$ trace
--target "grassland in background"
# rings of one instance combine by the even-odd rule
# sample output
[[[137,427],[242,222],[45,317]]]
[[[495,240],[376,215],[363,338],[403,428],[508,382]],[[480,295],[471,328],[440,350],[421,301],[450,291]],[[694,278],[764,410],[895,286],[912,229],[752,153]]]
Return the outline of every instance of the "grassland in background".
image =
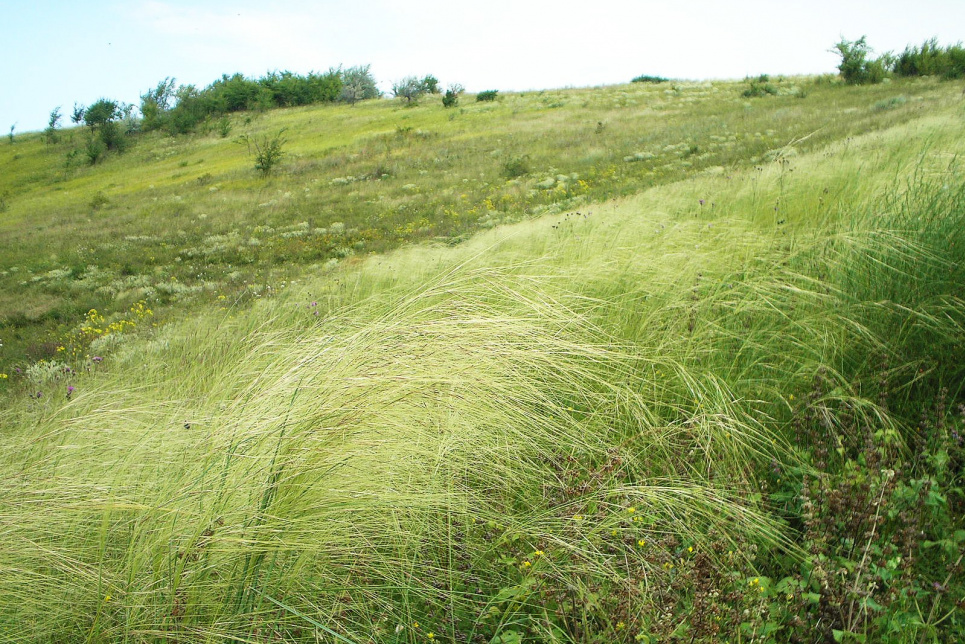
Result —
[[[81,129],[62,133],[59,144],[43,144],[40,135],[18,136],[13,144],[0,145],[0,243],[4,249],[0,262],[0,373],[46,358],[64,359],[57,347],[84,358],[90,333],[75,335],[92,308],[105,320],[87,327],[104,330],[109,323],[140,322],[130,309],[142,300],[157,320],[194,304],[270,296],[306,271],[313,274],[337,261],[428,238],[455,244],[475,230],[627,194],[706,171],[728,174],[737,168],[761,165],[837,140],[896,124],[958,98],[953,87],[929,79],[897,82],[870,88],[845,88],[828,80],[797,78],[771,82],[780,95],[746,99],[746,82],[670,83],[505,95],[496,103],[476,103],[464,98],[462,107],[446,110],[434,100],[410,109],[391,101],[285,110],[235,116],[226,139],[214,127],[206,134],[173,138],[157,133],[140,136],[132,150],[91,168],[66,155],[84,143]],[[257,140],[285,131],[287,157],[270,180],[260,178],[242,134]]]
[[[244,150],[216,137],[141,143],[126,156],[76,174],[53,193],[23,189],[4,215],[12,253],[34,276],[55,270],[73,238],[131,267],[97,264],[141,292],[102,294],[138,326],[150,323],[136,301],[159,296],[164,281],[206,288],[217,305],[138,337],[121,330],[89,374],[35,369],[8,400],[0,447],[0,641],[492,642],[813,641],[953,641],[962,631],[961,538],[962,419],[952,413],[962,400],[965,187],[957,160],[965,147],[965,122],[955,88],[923,81],[859,89],[807,84],[807,95],[746,101],[735,84],[532,94],[452,114],[429,106],[401,110],[385,104],[264,115],[250,125],[270,132],[287,125],[293,153],[284,173],[266,183],[254,176]],[[423,237],[452,238],[504,219],[521,220],[450,244],[414,245],[326,268],[327,244],[366,241],[356,255]],[[151,161],[179,176],[167,183],[130,161],[168,145],[217,162]],[[66,222],[70,191],[105,192],[110,203],[90,214],[87,233]],[[54,249],[30,250],[23,220],[50,199],[44,233]],[[311,146],[307,120],[327,117],[340,147],[326,155]],[[51,290],[52,279],[5,283],[23,302]],[[512,183],[502,176],[505,160],[526,156],[531,172]],[[393,233],[411,215],[427,218],[428,230]],[[205,254],[234,229],[239,241]],[[196,305],[172,291],[168,306]],[[113,232],[157,241],[113,241]],[[351,237],[369,226],[382,237]],[[240,293],[261,294],[249,307]]]

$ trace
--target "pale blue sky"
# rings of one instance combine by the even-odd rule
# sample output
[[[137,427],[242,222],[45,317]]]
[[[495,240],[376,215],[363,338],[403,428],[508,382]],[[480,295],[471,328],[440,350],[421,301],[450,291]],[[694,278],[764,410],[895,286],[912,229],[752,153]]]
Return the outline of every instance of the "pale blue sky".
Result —
[[[259,76],[270,70],[323,71],[331,67],[368,64],[383,90],[405,75],[435,74],[444,84],[459,82],[472,92],[484,89],[520,90],[622,83],[641,73],[692,79],[737,78],[764,73],[789,75],[834,72],[838,58],[828,51],[842,36],[852,40],[865,34],[875,51],[899,50],[934,36],[944,45],[965,39],[965,0],[666,0],[598,0],[594,2],[562,0],[489,0],[474,2],[455,0],[258,1],[246,0],[0,0],[0,79],[0,132],[43,129],[51,109],[61,105],[66,120],[75,101],[86,105],[102,97],[138,104],[140,94],[168,75],[180,82],[205,86],[225,72]]]

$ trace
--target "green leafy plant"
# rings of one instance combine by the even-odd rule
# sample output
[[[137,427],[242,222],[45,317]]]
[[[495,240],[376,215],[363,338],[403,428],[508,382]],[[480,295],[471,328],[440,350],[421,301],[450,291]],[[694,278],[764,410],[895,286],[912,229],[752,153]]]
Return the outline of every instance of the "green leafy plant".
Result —
[[[525,156],[520,156],[514,157],[504,162],[503,167],[503,175],[508,179],[514,179],[525,175],[530,172],[529,157],[524,155]]]
[[[449,108],[457,106],[459,97],[464,91],[464,87],[459,84],[452,84],[447,89],[442,98],[442,103],[444,107]]]
[[[428,75],[421,79],[417,77],[413,76],[406,77],[392,85],[393,96],[400,98],[405,100],[407,104],[413,104],[425,94],[438,93],[438,81],[433,75]]]
[[[668,82],[669,79],[662,77],[658,76],[646,75],[641,75],[636,77],[631,80],[632,83],[659,83]]]
[[[742,93],[742,97],[752,98],[769,96],[778,94],[778,88],[770,82],[770,77],[765,74],[755,79],[750,80],[747,88]]]
[[[498,90],[484,90],[486,91],[479,92],[476,96],[476,102],[482,102],[495,101],[498,94]]]
[[[924,42],[920,47],[908,47],[893,60],[892,69],[897,76],[938,76],[948,79],[955,79],[965,77],[965,48],[961,43],[945,47],[939,45],[937,39],[933,38]]]
[[[341,72],[342,89],[338,100],[354,105],[357,101],[378,98],[381,94],[377,88],[375,80],[370,71],[370,65],[365,65],[347,68]]]
[[[265,177],[270,176],[284,155],[283,146],[287,142],[283,135],[286,130],[282,129],[279,133],[273,136],[265,135],[259,141],[245,134],[240,140],[248,145],[249,153],[254,153],[255,159],[255,168]]]
[[[55,143],[59,140],[58,130],[62,116],[60,110],[60,106],[50,111],[47,128],[44,131],[44,138],[47,143]]]
[[[843,39],[834,46],[833,52],[838,54],[841,58],[838,68],[841,76],[846,83],[854,85],[861,84],[874,84],[879,83],[884,79],[886,71],[886,63],[890,60],[887,56],[877,59],[868,58],[872,51],[865,41],[867,37],[863,36],[854,42]]]
[[[232,124],[230,118],[224,115],[217,123],[217,131],[221,138],[226,138],[230,133],[232,128]]]

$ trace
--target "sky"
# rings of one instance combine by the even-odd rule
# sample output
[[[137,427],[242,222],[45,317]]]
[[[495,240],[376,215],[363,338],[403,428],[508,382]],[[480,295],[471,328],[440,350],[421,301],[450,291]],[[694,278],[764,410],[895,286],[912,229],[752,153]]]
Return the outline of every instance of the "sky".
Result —
[[[829,51],[840,39],[855,40],[864,35],[875,52],[898,51],[936,36],[944,46],[965,40],[965,0],[484,0],[354,0],[350,1],[194,0],[0,0],[0,132],[43,130],[52,109],[60,107],[66,125],[75,102],[85,106],[103,97],[138,105],[139,96],[167,77],[203,88],[226,73],[258,77],[273,70],[299,73],[368,64],[384,92],[402,77],[435,75],[443,86],[458,82],[471,92],[494,88],[506,91],[613,85],[643,74],[679,79],[740,79],[748,76],[835,73],[839,57]]]

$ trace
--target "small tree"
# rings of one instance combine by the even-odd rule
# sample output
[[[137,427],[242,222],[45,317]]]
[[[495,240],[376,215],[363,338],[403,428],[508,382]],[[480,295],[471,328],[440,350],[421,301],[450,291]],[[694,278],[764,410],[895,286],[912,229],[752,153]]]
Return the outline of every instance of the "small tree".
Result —
[[[402,98],[408,103],[412,103],[417,100],[425,93],[425,89],[420,79],[412,76],[403,79],[393,84],[392,88],[393,96],[397,98]]]
[[[143,130],[149,131],[160,128],[163,124],[164,115],[171,107],[171,102],[174,98],[176,90],[174,78],[167,77],[154,88],[141,95],[141,103],[140,110],[143,118],[142,123]]]
[[[75,103],[72,112],[71,116],[71,120],[75,125],[79,125],[84,120],[85,106]]]
[[[280,161],[284,154],[283,147],[287,140],[283,137],[284,129],[276,135],[272,137],[266,135],[259,141],[246,134],[240,138],[237,142],[247,144],[250,155],[253,146],[255,154],[255,168],[265,177],[269,176]]]
[[[62,108],[58,107],[52,110],[49,115],[48,126],[44,132],[45,140],[49,143],[56,143],[58,139],[57,129],[59,126],[62,116],[60,110]]]
[[[437,94],[441,91],[438,86],[439,80],[431,74],[424,77],[422,83],[425,93],[433,94]]]
[[[412,103],[418,100],[422,96],[428,93],[439,93],[438,84],[438,79],[431,75],[428,75],[421,79],[413,76],[407,77],[394,84],[392,90],[395,97],[405,99],[407,103]]]
[[[884,78],[886,63],[891,58],[887,54],[876,60],[867,58],[872,51],[865,42],[867,37],[863,36],[853,43],[843,39],[831,51],[841,56],[841,63],[837,66],[842,78],[849,84],[872,84],[881,82]]]
[[[338,100],[352,104],[364,100],[378,98],[381,94],[376,86],[375,80],[370,71],[369,65],[348,68],[341,72],[342,89]]]
[[[83,111],[83,117],[84,124],[94,130],[106,123],[111,122],[122,116],[121,110],[117,102],[105,98],[101,98]]]

